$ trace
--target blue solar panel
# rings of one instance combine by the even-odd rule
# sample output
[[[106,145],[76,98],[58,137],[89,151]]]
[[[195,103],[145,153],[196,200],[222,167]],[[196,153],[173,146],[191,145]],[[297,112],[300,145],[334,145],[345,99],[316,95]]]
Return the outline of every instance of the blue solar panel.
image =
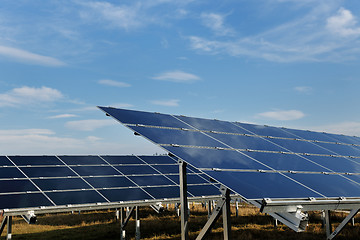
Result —
[[[179,167],[176,159],[168,156],[127,156],[4,156],[0,156],[0,209],[66,205],[106,203],[112,202],[148,200],[158,200],[179,197]],[[219,187],[201,177],[205,175],[194,168],[188,170],[190,174],[189,184],[195,186],[203,186],[212,189],[211,194],[220,195]],[[202,195],[196,192],[189,192],[189,196],[209,196],[206,192]]]
[[[314,197],[321,198],[346,196],[351,197],[360,197],[360,143],[359,138],[334,134],[248,124],[196,118],[181,116],[98,107],[131,129],[178,157],[198,168],[202,168],[209,175],[224,184],[237,193],[248,199],[279,198],[303,198]]]

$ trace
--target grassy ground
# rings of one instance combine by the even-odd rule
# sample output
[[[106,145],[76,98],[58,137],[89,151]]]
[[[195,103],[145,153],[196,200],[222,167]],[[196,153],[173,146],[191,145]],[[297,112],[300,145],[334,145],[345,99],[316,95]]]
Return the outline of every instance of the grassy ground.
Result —
[[[80,214],[73,214],[69,213],[45,215],[38,216],[38,222],[34,225],[29,225],[21,218],[13,218],[13,239],[52,239],[116,239],[120,239],[120,223],[116,221],[114,211],[98,211],[96,212],[83,212]],[[232,239],[243,239],[252,240],[259,239],[263,240],[270,239],[283,240],[293,239],[308,240],[327,239],[324,230],[321,226],[320,214],[316,212],[311,213],[309,225],[306,231],[301,233],[296,233],[284,225],[280,224],[276,229],[273,225],[273,219],[269,216],[259,213],[257,208],[244,205],[239,210],[239,216],[235,217],[233,208],[231,217],[232,231]],[[141,239],[169,239],[171,240],[180,239],[180,219],[172,208],[160,214],[155,213],[152,208],[140,208],[141,228]],[[207,220],[207,211],[201,207],[196,205],[191,208],[191,214],[189,222],[190,239],[195,239]],[[353,227],[349,223],[336,239],[343,240],[358,239],[360,235],[360,223],[356,223]],[[207,239],[222,239],[222,219],[220,218],[211,233]],[[135,222],[132,218],[126,227],[127,239],[134,239],[135,233]],[[347,214],[341,213],[333,213],[332,218],[334,226],[338,225]],[[5,239],[6,228],[2,235],[1,239]],[[359,222],[360,218],[355,221]]]

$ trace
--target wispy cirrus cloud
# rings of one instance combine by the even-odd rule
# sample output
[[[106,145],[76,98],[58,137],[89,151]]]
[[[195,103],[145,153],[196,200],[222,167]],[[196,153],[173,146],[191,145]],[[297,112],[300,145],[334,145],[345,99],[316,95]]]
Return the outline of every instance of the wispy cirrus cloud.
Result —
[[[305,115],[302,111],[296,110],[278,110],[276,111],[271,111],[260,113],[255,116],[258,118],[264,118],[268,119],[284,121],[295,120],[303,118]]]
[[[13,106],[20,106],[32,104],[44,104],[54,102],[64,98],[63,94],[59,90],[43,86],[39,88],[33,87],[24,86],[19,88],[15,88],[7,92],[0,94],[0,107]]]
[[[96,129],[108,126],[116,125],[117,124],[116,121],[115,121],[111,119],[100,120],[96,119],[86,119],[88,120],[84,120],[72,121],[66,122],[65,126],[70,129],[74,130],[85,131],[92,131]]]
[[[184,83],[188,83],[200,80],[201,78],[198,76],[193,74],[178,70],[173,70],[175,71],[169,71],[161,73],[153,77],[152,78],[152,79],[166,81]]]
[[[205,26],[209,28],[217,35],[224,36],[228,35],[232,35],[234,34],[234,30],[232,28],[225,26],[224,22],[225,20],[225,16],[217,13],[202,13],[200,17],[201,17],[202,22]]]
[[[236,27],[230,28],[235,30],[232,38],[220,38],[208,37],[204,35],[191,35],[187,36],[191,48],[197,52],[215,55],[228,55],[236,57],[248,57],[262,59],[274,62],[296,62],[300,61],[313,62],[326,61],[330,62],[347,61],[358,58],[359,49],[360,27],[357,23],[356,17],[350,10],[343,8],[339,9],[339,5],[334,3],[334,1],[307,1],[306,4],[297,4],[295,1],[273,1],[273,4],[282,4],[285,2],[291,2],[292,5],[296,5],[296,11],[300,8],[307,12],[281,24],[254,35],[245,35],[236,31]],[[220,20],[218,20],[218,26],[222,26]],[[347,38],[344,42],[344,37],[353,37]]]
[[[180,100],[176,99],[172,99],[168,100],[152,100],[151,103],[155,105],[170,107],[175,107],[179,106],[179,104]]]
[[[116,81],[108,79],[101,79],[103,80],[99,80],[98,83],[104,85],[116,87],[121,87],[119,88],[126,87],[130,87],[131,85],[127,83],[118,81]]]
[[[50,119],[56,119],[69,118],[78,117],[77,115],[73,114],[58,114],[60,115],[56,115],[48,117]]]
[[[16,48],[5,46],[0,45],[0,58],[5,58],[7,61],[8,59],[29,64],[36,65],[50,66],[57,67],[66,65],[64,62],[55,58],[38,54],[33,53],[28,51]]]
[[[296,86],[298,87],[294,87],[294,90],[299,93],[308,94],[310,94],[313,90],[313,88],[308,86]]]

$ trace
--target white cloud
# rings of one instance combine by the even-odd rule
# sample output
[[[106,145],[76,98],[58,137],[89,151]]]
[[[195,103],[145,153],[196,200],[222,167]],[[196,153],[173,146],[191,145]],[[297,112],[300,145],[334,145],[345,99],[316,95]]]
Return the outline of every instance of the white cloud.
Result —
[[[333,124],[321,126],[314,127],[310,128],[311,130],[325,132],[331,133],[342,134],[352,136],[359,136],[360,138],[360,122],[355,122],[347,121],[349,122],[344,122]]]
[[[326,27],[333,33],[342,36],[346,37],[349,36],[359,36],[360,34],[360,27],[356,27],[357,22],[356,19],[350,11],[346,9],[342,8],[340,8],[336,15],[333,16],[328,18]]]
[[[63,66],[66,64],[65,63],[55,58],[41,55],[29,52],[29,51],[24,50],[0,45],[0,56],[2,56],[13,60],[30,64],[48,66],[55,66],[55,67],[59,66]]]
[[[173,70],[175,71],[170,71],[161,73],[151,78],[158,80],[174,82],[193,82],[201,79],[200,77],[190,73],[185,72],[178,70]]]
[[[118,81],[111,80],[107,79],[102,79],[104,80],[99,80],[98,82],[99,84],[111,86],[116,87],[130,87],[131,85],[127,83]]]
[[[213,31],[216,32],[214,33],[221,36],[232,35],[234,32],[234,30],[229,27],[224,26],[224,16],[219,14],[213,13],[202,13],[201,16],[202,21],[205,26],[209,28]]]
[[[64,97],[62,93],[56,89],[45,87],[37,88],[25,86],[19,88],[15,88],[7,92],[0,95],[0,107],[9,106],[16,106],[34,104],[40,104],[52,102],[62,99]]]
[[[68,118],[77,117],[77,115],[73,114],[60,114],[58,115],[50,116],[49,119],[55,119]]]
[[[93,131],[93,130],[107,126],[111,126],[117,124],[113,119],[100,120],[94,119],[90,119],[86,120],[82,120],[74,121],[70,121],[65,124],[66,127],[70,129],[82,131]]]
[[[128,30],[142,26],[148,22],[142,20],[140,12],[142,5],[141,3],[136,3],[132,5],[128,5],[117,6],[108,2],[89,1],[80,3],[87,8],[86,11],[81,11],[81,18],[91,21],[99,22],[99,20],[107,22],[111,24],[111,26],[120,28]]]
[[[155,100],[151,101],[152,104],[157,105],[170,107],[174,107],[179,106],[179,101],[181,100],[175,99],[171,99],[169,100]]]
[[[48,129],[25,129],[7,130],[1,130],[0,128],[0,136],[6,136],[4,135],[11,136],[16,136],[21,135],[19,136],[30,135],[51,135],[55,134],[54,132]]]
[[[304,117],[305,115],[304,113],[298,110],[286,110],[284,111],[280,110],[278,111],[270,111],[257,114],[256,117],[271,119],[276,120],[285,121],[292,120],[296,120]]]
[[[298,86],[294,88],[294,90],[300,93],[309,94],[313,91],[312,87],[306,86]]]

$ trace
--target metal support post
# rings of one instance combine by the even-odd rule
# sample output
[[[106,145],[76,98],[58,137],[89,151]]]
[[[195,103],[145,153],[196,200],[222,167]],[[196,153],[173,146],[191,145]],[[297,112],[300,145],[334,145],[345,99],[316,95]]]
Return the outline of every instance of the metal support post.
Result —
[[[179,162],[179,169],[180,185],[180,189],[181,219],[181,239],[183,240],[187,240],[189,239],[188,230],[188,216],[187,189],[187,180],[186,169],[187,163],[181,160]]]
[[[324,213],[325,211],[325,216],[324,220],[325,224],[324,224],[325,226],[326,236],[329,237],[332,231],[332,229],[330,217],[330,210],[325,210]]]
[[[278,219],[274,218],[273,221],[274,219],[274,228],[277,228],[278,226]]]
[[[139,212],[139,208],[140,207],[136,206],[135,213],[135,221],[136,225],[135,234],[135,238],[136,240],[140,240],[140,225]]]
[[[129,221],[133,212],[134,212],[135,207],[133,207],[135,206],[131,207],[131,209],[126,211],[126,217],[124,221],[122,223],[122,229],[124,229]]]
[[[236,217],[238,217],[239,203],[237,199],[235,201]]]
[[[230,190],[223,186],[222,185],[220,190],[223,196],[222,199],[217,202],[217,204],[212,212],[210,217],[205,225],[196,239],[196,240],[200,240],[204,239],[220,216],[221,212],[223,215],[224,239],[227,240],[231,239],[231,232],[230,211]]]
[[[210,200],[208,202],[208,220],[210,218],[212,210],[212,204]]]
[[[223,221],[224,237],[225,240],[231,239],[231,221],[230,216],[231,218],[230,203],[231,200],[230,195],[230,190],[222,186],[221,189],[225,202],[225,203],[222,208]]]
[[[123,211],[123,207],[121,207],[120,210],[120,238],[121,240],[125,240],[125,235],[126,237],[125,232],[125,230],[123,230],[123,216],[124,218],[123,214],[124,215]]]
[[[7,216],[8,220],[7,221],[7,238],[5,239],[10,240],[12,239],[12,216]]]
[[[335,231],[328,235],[327,233],[327,239],[330,240],[334,238],[346,225],[359,211],[360,209],[353,209],[349,214],[340,224],[335,230]]]

